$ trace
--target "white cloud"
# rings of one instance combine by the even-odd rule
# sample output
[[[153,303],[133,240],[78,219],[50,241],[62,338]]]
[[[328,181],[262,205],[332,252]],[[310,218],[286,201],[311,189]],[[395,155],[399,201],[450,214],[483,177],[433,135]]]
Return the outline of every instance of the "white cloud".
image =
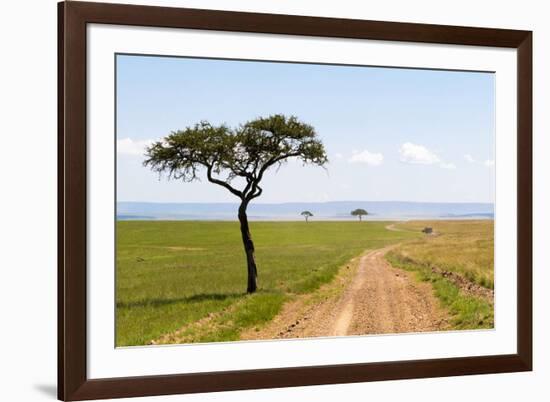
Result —
[[[465,154],[464,157],[467,162],[471,163],[475,163],[475,159],[469,154]]]
[[[381,153],[371,153],[366,149],[360,152],[354,150],[352,156],[348,160],[348,162],[353,163],[363,163],[372,166],[378,166],[382,164],[384,158]]]
[[[449,163],[441,162],[440,165],[441,168],[446,169],[456,169],[456,165],[452,163]]]
[[[437,155],[425,147],[421,145],[414,144],[409,142],[405,142],[407,143],[402,144],[399,150],[400,160],[405,163],[418,164],[425,164],[429,165],[434,164],[439,164],[441,161]]]
[[[336,153],[334,154],[335,158],[339,159],[343,158],[343,154],[339,153]]]
[[[408,142],[402,144],[399,150],[400,158],[401,162],[413,164],[436,165],[444,169],[456,169],[456,165],[452,163],[444,161],[436,154],[423,145],[415,144]]]
[[[493,160],[487,160],[484,162],[485,166],[489,167],[493,167],[495,163],[495,161]]]
[[[134,140],[130,138],[125,138],[117,140],[117,154],[121,154],[139,156],[143,156],[145,152],[145,148],[149,146],[154,140]]]

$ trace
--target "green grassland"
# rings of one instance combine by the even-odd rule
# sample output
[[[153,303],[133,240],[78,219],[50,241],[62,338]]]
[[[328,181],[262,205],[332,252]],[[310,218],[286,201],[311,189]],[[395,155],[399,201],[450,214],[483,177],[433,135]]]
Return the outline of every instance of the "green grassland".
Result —
[[[425,236],[413,242],[408,242],[399,248],[400,253],[417,261],[437,266],[441,269],[455,271],[470,280],[490,289],[494,287],[494,274],[493,270],[494,262],[494,222],[490,220],[460,220],[456,221],[413,221],[399,224],[395,227],[406,230],[419,231],[428,226],[433,228],[437,236]]]
[[[428,222],[414,221],[396,225],[397,229],[417,232],[428,226],[433,228],[435,235],[424,236],[401,244],[386,255],[389,262],[394,266],[416,272],[418,279],[431,282],[435,293],[452,315],[451,327],[455,329],[469,329],[492,328],[494,324],[494,310],[492,300],[467,294],[450,281],[431,269],[435,267],[441,271],[453,272],[485,288],[494,289],[494,224],[493,220],[481,221],[432,221]]]
[[[373,249],[421,236],[417,231],[388,231],[384,222],[251,222],[251,231],[255,242],[258,267],[259,291],[251,296],[246,294],[246,268],[238,222],[174,221],[118,221],[117,226],[116,310],[116,346],[144,345],[161,336],[213,315],[221,326],[215,331],[194,329],[192,341],[203,342],[237,340],[242,330],[259,325],[272,319],[279,311],[284,302],[295,295],[312,292],[331,280],[343,264],[368,249]]]

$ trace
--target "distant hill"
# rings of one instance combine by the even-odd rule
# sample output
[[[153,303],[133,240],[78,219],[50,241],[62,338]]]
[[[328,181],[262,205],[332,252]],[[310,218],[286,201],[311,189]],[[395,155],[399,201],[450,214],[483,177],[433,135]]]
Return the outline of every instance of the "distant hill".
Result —
[[[259,203],[249,205],[248,210],[249,220],[303,220],[299,213],[307,209],[314,214],[313,220],[341,220],[356,219],[350,215],[350,211],[357,208],[364,208],[370,213],[365,219],[378,220],[433,219],[492,219],[494,215],[494,203],[434,203],[391,201],[337,201],[330,202],[273,203],[269,204]],[[122,220],[140,219],[145,220],[157,219],[162,220],[236,220],[238,203],[154,203],[132,202],[118,202],[117,207],[117,219]]]

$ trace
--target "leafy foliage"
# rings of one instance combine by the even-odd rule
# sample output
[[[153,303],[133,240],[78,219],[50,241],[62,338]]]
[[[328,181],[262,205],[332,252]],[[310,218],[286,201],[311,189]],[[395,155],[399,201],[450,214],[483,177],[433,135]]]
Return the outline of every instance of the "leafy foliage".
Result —
[[[368,212],[366,210],[358,208],[352,211],[351,210],[351,215],[354,216],[364,216],[368,215]]]
[[[306,163],[324,166],[328,161],[324,147],[312,126],[301,122],[295,116],[273,115],[268,117],[252,120],[236,128],[231,128],[225,125],[215,126],[205,121],[179,131],[173,132],[162,140],[155,143],[146,150],[146,159],[143,164],[160,173],[167,173],[170,178],[190,182],[198,179],[199,170],[204,168],[208,180],[227,189],[246,203],[262,194],[262,189],[259,185],[266,171],[274,166],[278,167],[291,158],[296,158]],[[231,182],[237,177],[243,178],[246,184],[241,188],[234,187]]]

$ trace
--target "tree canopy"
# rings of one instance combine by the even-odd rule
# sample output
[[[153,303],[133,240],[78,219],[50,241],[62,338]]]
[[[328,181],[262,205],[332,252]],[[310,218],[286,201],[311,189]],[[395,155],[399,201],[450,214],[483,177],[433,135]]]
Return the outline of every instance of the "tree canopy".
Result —
[[[288,117],[279,114],[249,121],[235,128],[231,128],[223,124],[216,126],[204,121],[183,130],[175,131],[163,139],[152,144],[146,151],[145,166],[150,166],[153,171],[167,173],[169,178],[182,180],[188,182],[198,179],[199,170],[204,169],[207,179],[211,182],[223,187],[242,200],[247,202],[261,195],[263,190],[259,185],[265,173],[270,167],[279,166],[291,158],[296,158],[306,163],[323,166],[328,162],[326,152],[313,127],[300,121],[294,116]],[[231,183],[237,176],[245,179],[245,185],[238,188]]]
[[[360,221],[361,219],[362,221],[362,216],[364,216],[368,215],[368,212],[364,209],[359,208],[352,211],[351,210],[351,215],[354,216],[358,216]]]
[[[301,215],[305,217],[306,223],[310,217],[314,216],[312,212],[305,210],[307,211],[303,211],[302,210]]]

